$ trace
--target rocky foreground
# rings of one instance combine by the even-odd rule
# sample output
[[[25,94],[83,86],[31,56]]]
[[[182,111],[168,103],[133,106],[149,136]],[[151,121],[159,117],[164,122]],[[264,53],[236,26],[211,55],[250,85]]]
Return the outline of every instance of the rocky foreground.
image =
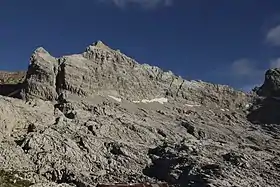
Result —
[[[12,89],[7,91],[9,84],[2,83],[0,93],[0,154],[0,184],[5,187],[23,187],[27,186],[38,187],[92,187],[100,183],[126,183],[166,181],[170,186],[193,187],[271,187],[280,186],[280,117],[279,113],[280,69],[269,70],[265,77],[265,84],[254,93],[246,94],[224,85],[216,85],[200,81],[185,80],[171,72],[164,72],[160,68],[139,63],[123,54],[110,48],[101,42],[88,46],[84,53],[55,58],[42,48],[38,48],[33,54],[23,83],[12,85]]]

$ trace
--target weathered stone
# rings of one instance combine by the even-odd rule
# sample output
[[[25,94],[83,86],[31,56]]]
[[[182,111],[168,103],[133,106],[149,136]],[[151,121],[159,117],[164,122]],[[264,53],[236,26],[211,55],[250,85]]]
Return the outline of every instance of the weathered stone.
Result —
[[[110,48],[100,41],[99,41],[88,47],[84,53],[80,54],[70,55],[59,58],[57,60],[42,48],[36,50],[31,59],[31,64],[28,71],[26,81],[27,85],[22,95],[26,98],[30,98],[35,97],[47,100],[55,100],[61,94],[67,95],[72,94],[80,96],[91,96],[96,94],[103,95],[109,95],[115,98],[124,99],[130,101],[140,101],[144,99],[149,100],[157,98],[169,98],[183,101],[194,101],[203,104],[207,104],[211,103],[217,106],[223,106],[228,108],[240,106],[242,108],[247,97],[244,93],[236,91],[227,86],[209,84],[201,81],[191,81],[185,80],[178,76],[174,75],[171,71],[165,72],[159,68],[154,66],[150,66],[146,64],[141,65],[134,60],[127,56]]]
[[[265,79],[264,83],[261,87],[257,89],[257,94],[261,96],[270,97],[279,97],[280,95],[280,69],[278,68],[274,68],[276,69],[271,69],[266,72],[265,75]]]
[[[247,118],[259,105],[263,100],[256,101],[257,96],[244,93],[223,85],[216,85],[200,81],[189,81],[157,67],[141,64],[121,53],[112,49],[99,41],[89,46],[84,53],[55,58],[42,48],[37,49],[33,54],[22,92],[23,100],[0,95],[0,170],[5,172],[14,171],[25,174],[19,179],[36,187],[55,187],[86,186],[93,187],[100,183],[133,183],[166,181],[172,186],[262,186],[273,187],[279,185],[279,149],[280,139],[276,138],[280,128],[276,124],[263,125],[253,125]],[[263,121],[268,119],[258,118]]]
[[[30,64],[27,73],[25,82],[25,86],[22,93],[22,97],[28,100],[28,99],[35,98],[39,98],[45,100],[49,100],[53,101],[57,98],[56,85],[56,79],[58,72],[58,63],[56,59],[49,54],[46,50],[41,47],[35,50],[30,60]]]
[[[264,82],[262,86],[255,89],[255,93],[261,97],[256,97],[256,98],[253,105],[249,108],[250,113],[248,113],[248,121],[249,119],[252,123],[259,124],[269,124],[269,126],[273,127],[273,123],[279,125],[273,130],[269,130],[269,132],[276,133],[276,135],[279,131],[280,127],[280,117],[279,113],[280,105],[279,99],[280,93],[280,69],[278,68],[268,70],[265,74],[265,78]],[[264,129],[267,129],[267,127],[263,125]]]

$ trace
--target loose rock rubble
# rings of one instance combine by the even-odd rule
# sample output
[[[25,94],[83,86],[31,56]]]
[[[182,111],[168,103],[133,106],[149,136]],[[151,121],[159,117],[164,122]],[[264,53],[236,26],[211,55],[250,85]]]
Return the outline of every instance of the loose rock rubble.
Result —
[[[273,91],[269,92],[268,80],[277,80],[266,77],[264,85],[256,93],[246,94],[224,85],[216,85],[200,81],[185,80],[171,72],[165,72],[159,68],[139,63],[123,54],[110,48],[100,41],[87,47],[85,53],[54,58],[44,48],[38,48],[32,55],[26,77],[19,90],[20,94],[13,98],[4,93],[0,98],[0,179],[6,186],[59,187],[92,187],[100,183],[116,183],[167,182],[170,186],[193,187],[224,187],[279,186],[280,180],[280,132],[277,108],[279,104],[277,98],[278,87],[274,86]],[[273,93],[268,95],[259,93]]]

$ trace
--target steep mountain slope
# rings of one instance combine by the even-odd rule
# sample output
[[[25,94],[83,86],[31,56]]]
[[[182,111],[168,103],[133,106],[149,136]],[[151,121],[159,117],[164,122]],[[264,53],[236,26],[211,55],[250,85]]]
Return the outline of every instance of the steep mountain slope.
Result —
[[[100,41],[87,47],[85,53],[54,58],[44,48],[39,48],[33,53],[26,77],[21,88],[20,99],[4,96],[0,96],[0,168],[3,172],[0,177],[4,178],[8,174],[14,173],[13,179],[17,185],[48,186],[94,186],[98,183],[110,183],[119,182],[124,183],[166,181],[172,186],[192,187],[215,186],[279,186],[280,178],[280,167],[279,133],[273,129],[276,125],[262,124],[255,114],[261,104],[256,102],[265,97],[246,94],[223,85],[216,85],[200,81],[185,80],[171,72],[164,72],[160,68],[138,63],[125,55],[108,47]]]
[[[12,96],[19,97],[19,92],[22,87],[21,88],[23,80],[24,82],[26,72],[14,72],[0,71],[0,95]]]
[[[10,72],[4,71],[0,71],[0,84],[16,84],[20,83],[24,80],[25,74],[26,73],[22,71],[16,72]]]

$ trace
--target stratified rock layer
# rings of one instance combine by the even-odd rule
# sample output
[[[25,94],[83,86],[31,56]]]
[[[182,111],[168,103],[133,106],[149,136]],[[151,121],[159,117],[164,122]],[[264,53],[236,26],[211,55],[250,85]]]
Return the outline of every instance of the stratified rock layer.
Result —
[[[255,109],[257,96],[246,94],[223,85],[216,85],[200,81],[185,80],[171,72],[164,72],[160,68],[138,63],[125,55],[108,47],[100,41],[89,46],[84,53],[55,58],[42,48],[37,49],[32,56],[21,94],[23,100],[0,96],[0,172],[0,181],[8,182],[7,175],[18,182],[10,184],[27,183],[35,187],[43,186],[50,187],[87,186],[92,187],[99,183],[123,183],[167,181],[171,186],[192,187],[221,186],[238,186],[242,187],[261,186],[273,187],[279,185],[280,179],[279,163],[280,165],[279,133],[274,125],[254,124],[246,119]]]
[[[25,99],[38,98],[46,100],[53,100],[57,99],[56,84],[56,77],[58,73],[58,63],[56,59],[49,54],[46,50],[42,48],[37,48],[39,49],[36,49],[32,56],[30,60],[30,64],[27,73],[26,78],[25,87],[22,94]]]
[[[42,48],[37,49],[33,54],[26,81],[27,85],[24,96],[25,98],[34,97],[46,100],[54,100],[60,95],[74,94],[79,96],[104,95],[109,95],[130,101],[140,101],[144,99],[151,99],[164,97],[179,100],[191,100],[201,104],[206,102],[217,105],[235,108],[244,104],[243,100],[248,97],[244,93],[236,91],[227,86],[209,84],[201,81],[191,81],[185,80],[180,77],[175,75],[171,72],[165,72],[159,68],[154,66],[150,66],[146,64],[142,65],[138,63],[134,60],[119,52],[111,49],[100,41],[89,46],[84,53],[66,56],[56,59]]]

